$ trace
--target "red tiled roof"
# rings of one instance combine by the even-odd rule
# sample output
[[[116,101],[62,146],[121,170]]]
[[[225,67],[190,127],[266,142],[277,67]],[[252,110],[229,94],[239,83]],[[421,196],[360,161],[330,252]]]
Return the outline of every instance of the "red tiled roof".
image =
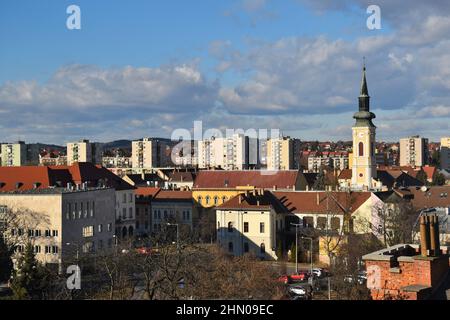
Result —
[[[423,192],[421,188],[417,187],[412,187],[405,189],[395,189],[395,192],[403,196],[408,195],[412,195],[411,202],[414,208],[418,210],[426,208],[435,207],[450,207],[450,186],[434,186],[427,188],[427,192]]]
[[[352,178],[352,170],[350,169],[343,169],[340,174],[339,173],[338,179],[348,180]]]
[[[436,167],[432,166],[429,166],[427,165],[422,167],[423,171],[426,173],[427,177],[427,178],[431,180],[432,179],[436,172]]]
[[[237,195],[226,202],[217,207],[219,209],[235,209],[258,210],[269,210],[272,208],[278,213],[288,212],[287,210],[274,195],[274,194],[267,190],[263,191],[263,193],[258,193],[255,189],[255,194],[251,191],[246,193]]]
[[[33,166],[11,167],[0,167],[0,192],[5,192],[17,190],[28,190],[33,189],[35,183],[40,183],[39,188],[43,189],[52,186],[66,187],[67,183],[76,184],[87,182],[89,187],[97,187],[101,181],[107,186],[119,190],[130,190],[135,188],[105,168],[88,163],[76,163],[70,166]],[[17,183],[22,183],[18,189]]]
[[[137,187],[134,191],[135,195],[140,196],[148,196],[153,197],[162,189],[155,187]]]
[[[284,171],[261,171],[257,170],[239,171],[221,171],[214,170],[210,171],[199,171],[194,183],[194,188],[235,188],[238,186],[253,186],[257,188],[273,188],[275,185],[277,189],[291,189],[296,186],[299,175],[299,171],[294,170]]]
[[[159,200],[163,201],[172,200],[192,200],[192,192],[190,191],[178,191],[166,190],[162,190],[156,194],[154,198],[154,200],[158,201]]]
[[[319,191],[317,192],[283,192],[274,192],[274,194],[288,210],[293,213],[327,213],[327,193]],[[356,210],[365,202],[370,198],[371,194],[370,192],[331,192],[328,202],[328,209],[333,213],[344,213],[344,210],[350,210],[350,212],[354,212]],[[332,197],[333,197],[337,200],[335,201]]]

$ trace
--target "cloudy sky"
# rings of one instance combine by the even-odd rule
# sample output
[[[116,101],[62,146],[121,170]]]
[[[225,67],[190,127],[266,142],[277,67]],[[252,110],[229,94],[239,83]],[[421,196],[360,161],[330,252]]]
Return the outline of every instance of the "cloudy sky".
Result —
[[[64,143],[71,140],[83,138],[99,141],[156,136],[170,137],[173,130],[179,128],[191,129],[195,120],[203,120],[203,128],[253,128],[280,129],[284,134],[305,139],[333,140],[350,139],[360,82],[362,57],[366,57],[369,89],[376,118],[378,140],[394,141],[403,136],[417,134],[436,140],[445,135],[450,135],[450,2],[435,0],[369,0],[236,0],[222,1],[200,0],[131,1],[81,0],[6,0],[0,2],[0,141],[24,140],[32,142]],[[66,25],[66,7],[76,3],[81,9],[81,30],[67,30]],[[378,4],[381,9],[381,30],[369,30],[366,26],[368,4]]]

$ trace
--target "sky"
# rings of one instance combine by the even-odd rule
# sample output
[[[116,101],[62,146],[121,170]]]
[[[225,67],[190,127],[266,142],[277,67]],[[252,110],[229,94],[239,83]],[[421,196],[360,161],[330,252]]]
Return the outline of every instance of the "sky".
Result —
[[[149,136],[169,137],[177,129],[192,129],[194,121],[203,121],[203,129],[279,129],[283,134],[306,140],[350,140],[360,86],[362,62],[365,57],[372,112],[376,113],[377,140],[394,141],[409,135],[420,135],[436,141],[450,133],[450,2],[437,0],[423,1],[377,0],[236,0],[222,1],[200,0],[136,0],[132,1],[80,0],[2,0],[0,4],[0,142],[20,140],[61,144],[84,138],[104,142],[119,139],[133,139]],[[67,6],[77,4],[81,11],[81,30],[69,30],[66,26]],[[381,8],[381,30],[369,30],[365,22],[370,15],[365,11],[371,3]]]

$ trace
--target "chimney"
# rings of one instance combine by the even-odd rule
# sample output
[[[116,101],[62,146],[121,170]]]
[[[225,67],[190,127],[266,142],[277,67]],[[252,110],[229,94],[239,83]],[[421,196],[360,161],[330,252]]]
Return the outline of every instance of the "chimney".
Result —
[[[425,216],[421,216],[420,219],[420,248],[421,256],[425,257],[426,256],[428,255],[427,236],[427,217]]]
[[[320,196],[318,191],[316,194],[317,205],[321,204],[320,203]]]
[[[276,191],[277,190],[277,186],[275,184],[273,187],[273,191]]]
[[[435,214],[430,216],[430,233],[431,249],[431,253],[436,257],[440,255],[440,249],[439,228],[439,223],[438,216]]]

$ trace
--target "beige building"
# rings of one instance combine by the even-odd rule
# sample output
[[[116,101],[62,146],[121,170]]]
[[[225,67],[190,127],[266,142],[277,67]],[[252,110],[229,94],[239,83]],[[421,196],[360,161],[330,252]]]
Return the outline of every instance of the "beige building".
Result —
[[[290,170],[295,168],[294,153],[295,155],[294,144],[294,140],[289,137],[281,137],[279,138],[273,138],[267,140],[266,149],[267,154],[266,158],[267,164],[267,170]]]
[[[278,200],[268,191],[257,189],[236,196],[227,202],[217,207],[216,211],[217,235],[218,244],[222,247],[230,254],[236,256],[241,256],[245,254],[253,254],[263,259],[274,260],[279,259],[276,255],[279,231],[283,230],[284,226],[284,211],[280,205]]]
[[[95,164],[102,164],[102,145],[99,143],[92,143],[87,140],[82,140],[78,142],[71,142],[67,143],[67,165],[71,165],[76,162],[89,162]]]
[[[450,137],[442,137],[441,140],[440,153],[441,169],[446,169],[444,170],[450,171]]]
[[[370,98],[367,85],[366,76],[366,69],[364,65],[359,100],[359,110],[355,113],[353,117],[356,121],[352,129],[353,148],[352,159],[352,175],[351,188],[354,190],[370,190],[374,189],[376,184],[374,180],[377,176],[375,153],[376,128],[372,121],[376,117],[374,113],[370,112]]]
[[[177,224],[180,232],[181,230],[188,231],[193,231],[193,212],[194,208],[193,206],[192,191],[172,191],[160,190],[155,194],[151,200],[151,207],[152,215],[151,220],[152,225],[151,232],[159,232],[167,228],[167,223]]]
[[[409,137],[400,139],[400,161],[399,159],[400,166],[406,166],[419,167],[423,166],[427,163],[428,149],[428,139],[417,136],[413,136]]]
[[[77,253],[81,255],[113,247],[113,240],[115,219],[114,214],[114,205],[115,193],[113,188],[86,188],[78,190],[70,188],[52,188],[0,193],[0,217],[5,222],[7,239],[16,245],[16,253],[22,253],[27,242],[31,241],[38,261],[48,264],[57,264],[64,263],[65,259],[73,262]]]
[[[24,141],[19,141],[15,143],[9,143],[1,145],[0,155],[1,161],[1,165],[6,167],[17,166],[33,165],[37,165],[39,161],[39,151],[37,145],[26,145]]]
[[[147,169],[168,167],[172,166],[171,155],[171,148],[172,144],[170,140],[166,139],[144,138],[145,139],[134,141],[132,143],[132,156],[131,160],[133,169],[138,170]]]

